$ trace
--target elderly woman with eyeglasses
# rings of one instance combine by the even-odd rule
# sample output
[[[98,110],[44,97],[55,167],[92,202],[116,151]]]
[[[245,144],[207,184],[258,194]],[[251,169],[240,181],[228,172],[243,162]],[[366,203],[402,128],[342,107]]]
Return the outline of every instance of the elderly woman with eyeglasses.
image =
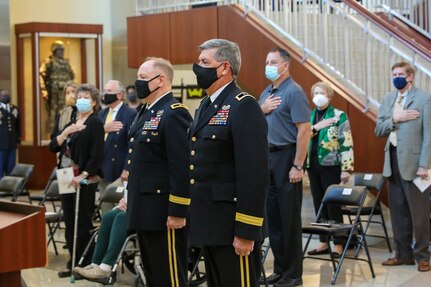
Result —
[[[54,152],[60,152],[60,160],[58,164],[58,168],[63,168],[72,167],[74,171],[74,176],[71,185],[80,191],[77,238],[76,259],[80,258],[84,250],[85,246],[90,239],[90,232],[93,227],[92,222],[95,206],[95,194],[99,179],[103,176],[101,167],[103,159],[104,133],[103,124],[97,116],[97,112],[99,108],[99,91],[92,85],[84,84],[77,87],[76,95],[76,106],[78,113],[76,121],[69,123],[57,136],[52,138],[50,145],[50,150]],[[76,193],[69,193],[60,195],[62,204],[66,229],[65,233],[66,237],[66,244],[70,254],[72,255],[73,249],[73,238],[75,214],[75,201]],[[70,258],[67,264],[67,270],[58,273],[59,277],[66,277],[70,276],[72,263]]]

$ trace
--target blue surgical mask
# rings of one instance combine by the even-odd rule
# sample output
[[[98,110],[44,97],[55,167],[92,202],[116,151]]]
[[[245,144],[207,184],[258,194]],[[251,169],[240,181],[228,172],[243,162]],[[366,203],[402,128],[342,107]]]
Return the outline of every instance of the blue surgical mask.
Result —
[[[401,90],[405,87],[408,83],[406,79],[406,77],[394,77],[393,80],[393,85],[394,85],[396,89]]]
[[[278,72],[278,67],[274,66],[269,66],[268,64],[265,68],[265,74],[266,78],[270,80],[270,81],[274,81],[278,79],[280,76],[280,74]]]
[[[81,99],[77,99],[76,104],[77,109],[80,113],[84,113],[90,111],[91,108],[92,110],[92,104],[91,106],[92,101],[89,99],[83,98],[79,98]]]

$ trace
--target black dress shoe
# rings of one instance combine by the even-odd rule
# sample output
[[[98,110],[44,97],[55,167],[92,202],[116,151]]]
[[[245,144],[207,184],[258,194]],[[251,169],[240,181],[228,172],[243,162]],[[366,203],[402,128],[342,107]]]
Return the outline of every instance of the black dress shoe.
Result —
[[[282,275],[278,273],[274,273],[272,274],[266,278],[266,283],[272,285],[273,284],[274,284],[281,279]],[[259,281],[259,284],[263,285],[265,282],[263,278],[261,277]]]
[[[61,271],[58,272],[58,276],[59,278],[63,278],[70,277],[71,275],[71,270],[65,269],[67,270]]]
[[[318,255],[329,254],[329,248],[327,248],[325,249],[320,250],[314,249],[312,250],[307,252],[308,255]]]
[[[303,284],[302,279],[303,278],[296,278],[294,279],[282,279],[278,281],[278,282],[274,284],[274,287],[291,287],[300,286]]]

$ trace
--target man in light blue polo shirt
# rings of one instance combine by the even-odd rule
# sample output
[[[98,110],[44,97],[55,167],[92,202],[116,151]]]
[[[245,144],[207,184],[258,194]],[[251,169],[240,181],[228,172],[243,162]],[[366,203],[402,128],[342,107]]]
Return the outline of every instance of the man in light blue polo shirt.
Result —
[[[302,180],[304,173],[303,167],[307,152],[307,147],[310,140],[311,127],[309,120],[311,111],[308,100],[303,90],[292,78],[289,73],[290,55],[285,49],[275,48],[269,51],[266,60],[265,75],[272,82],[261,94],[259,102],[268,122],[268,139],[270,146],[269,160],[271,180],[267,200],[267,216],[270,242],[274,258],[274,273],[266,280],[276,287],[297,286],[302,285],[302,233],[301,212],[302,198]]]

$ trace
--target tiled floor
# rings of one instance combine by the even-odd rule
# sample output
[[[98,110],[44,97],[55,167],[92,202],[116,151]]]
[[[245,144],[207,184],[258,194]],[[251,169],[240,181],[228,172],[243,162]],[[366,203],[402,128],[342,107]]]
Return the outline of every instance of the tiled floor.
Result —
[[[370,251],[376,276],[373,280],[369,267],[366,262],[362,262],[347,260],[344,262],[335,286],[385,286],[389,287],[400,286],[414,287],[421,286],[431,286],[431,272],[421,273],[416,270],[416,266],[385,267],[381,266],[380,262],[392,256],[388,251],[384,242],[380,239],[369,238]],[[57,278],[57,272],[63,268],[67,259],[66,253],[64,249],[60,249],[61,255],[55,256],[53,249],[50,245],[48,250],[49,260],[48,266],[44,268],[29,269],[22,272],[22,275],[28,287],[71,286],[102,286],[102,285],[83,280],[77,281],[73,284],[69,283],[69,278],[61,279]],[[331,286],[330,282],[332,275],[332,270],[331,263],[325,261],[306,259],[304,262],[303,286],[309,287],[320,286]],[[303,208],[302,212],[303,222],[311,222],[314,216],[311,195],[306,185],[304,192]],[[119,273],[117,283],[113,286],[134,286],[134,275],[126,270],[124,274]],[[265,265],[267,275],[271,274],[273,259],[270,252]],[[377,226],[370,229],[370,233],[377,232],[381,232],[381,228]],[[317,240],[313,240],[310,248],[318,244]],[[388,222],[388,226],[391,233],[390,221]],[[63,234],[58,234],[62,238]],[[388,213],[386,217],[388,220]]]

